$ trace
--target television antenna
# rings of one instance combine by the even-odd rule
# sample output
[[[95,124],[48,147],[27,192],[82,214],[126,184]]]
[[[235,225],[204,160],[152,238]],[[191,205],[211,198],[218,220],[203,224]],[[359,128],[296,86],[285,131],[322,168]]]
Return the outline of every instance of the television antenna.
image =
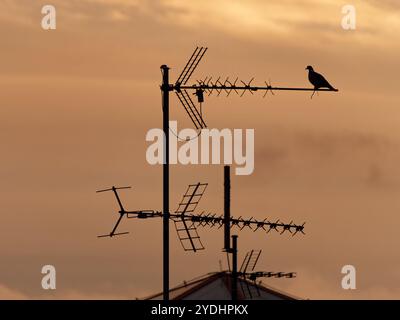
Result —
[[[257,86],[252,84],[254,78],[247,82],[241,80],[239,85],[238,78],[232,82],[228,77],[222,81],[220,77],[214,81],[209,77],[199,80],[194,84],[187,84],[208,49],[205,47],[196,47],[196,48],[175,83],[169,83],[169,68],[166,64],[161,66],[162,79],[162,83],[160,87],[162,94],[163,126],[164,140],[163,187],[163,297],[166,302],[169,298],[169,198],[169,99],[170,92],[175,92],[194,125],[197,130],[207,127],[202,115],[202,105],[205,93],[209,95],[215,93],[219,95],[224,91],[228,97],[233,92],[241,96],[248,92],[252,94],[258,91],[264,91],[264,98],[270,91],[272,95],[276,91],[336,91],[329,89],[324,89],[289,87],[280,87],[272,86],[270,82],[264,82],[265,86]],[[191,99],[190,94],[196,95],[201,108],[197,108]],[[279,220],[276,224],[278,227]],[[260,227],[264,226],[260,223]],[[229,242],[225,239],[225,243]]]
[[[202,129],[207,127],[202,115],[202,104],[205,99],[205,95],[210,96],[215,93],[219,97],[223,92],[228,98],[233,91],[238,96],[243,97],[247,91],[252,95],[258,91],[264,92],[263,97],[266,97],[269,92],[273,95],[275,95],[274,91],[313,91],[313,95],[317,91],[328,91],[337,92],[337,89],[321,88],[282,87],[272,86],[271,81],[264,81],[264,85],[253,85],[254,77],[247,81],[242,80],[237,77],[233,80],[228,77],[219,77],[215,79],[210,76],[198,80],[193,84],[188,84],[189,80],[205,54],[208,48],[204,47],[196,47],[196,48],[179,76],[175,84],[168,84],[163,82],[161,88],[164,93],[174,91],[178,98],[194,125],[196,129]],[[191,94],[196,96],[199,104],[199,109],[194,103],[188,90],[195,91]],[[169,68],[164,65],[161,68],[164,74]]]
[[[292,223],[294,222],[286,223],[278,221],[269,221],[268,219],[258,220],[254,218],[244,218],[240,216],[237,218],[228,216],[228,221],[224,215],[218,215],[214,213],[194,213],[194,212],[208,185],[208,183],[199,183],[189,185],[181,200],[176,211],[169,214],[171,220],[174,222],[178,238],[184,250],[194,252],[205,249],[200,239],[197,229],[199,227],[220,229],[225,226],[229,226],[225,229],[224,240],[226,237],[226,231],[229,235],[231,230],[234,226],[239,232],[246,228],[253,231],[262,230],[267,234],[273,229],[281,235],[287,231],[294,236],[299,232],[304,234],[304,223],[300,225]],[[118,232],[117,230],[124,216],[128,219],[138,219],[159,218],[163,218],[163,212],[155,210],[139,210],[131,211],[124,208],[118,190],[132,188],[130,187],[116,187],[114,186],[110,188],[96,191],[97,193],[109,191],[113,192],[119,208],[118,213],[119,215],[115,224],[110,233],[99,235],[98,238],[111,237],[128,234],[130,232]],[[224,251],[231,252],[231,247],[225,247]]]
[[[232,299],[237,300],[237,282],[238,277],[254,281],[260,277],[287,277],[291,274],[267,272],[255,272],[254,269],[258,261],[261,251],[252,251],[247,254],[244,259],[241,268],[237,272],[237,235],[232,236],[233,244],[230,243],[230,233],[233,228],[239,231],[246,229],[255,231],[263,231],[267,234],[274,229],[280,236],[287,232],[293,236],[299,233],[304,234],[304,228],[305,224],[284,223],[279,220],[271,220],[266,218],[262,220],[253,218],[235,217],[231,216],[230,209],[230,191],[231,187],[230,174],[230,166],[224,166],[224,214],[208,213],[203,212],[199,213],[195,212],[207,188],[208,184],[199,182],[188,186],[175,212],[169,214],[169,219],[173,221],[176,229],[177,236],[184,250],[196,252],[205,249],[197,230],[199,227],[204,228],[215,228],[218,230],[223,228],[224,232],[224,250],[228,256],[228,265],[229,263],[229,254],[232,254]],[[133,211],[125,209],[118,190],[129,189],[132,187],[114,187],[95,191],[99,193],[106,192],[112,192],[116,200],[118,207],[118,218],[110,233],[97,236],[100,238],[107,237],[112,237],[129,234],[129,232],[120,232],[117,230],[120,225],[123,218],[134,219],[164,218],[164,212],[150,209]]]
[[[237,273],[237,277],[235,280],[239,278],[243,281],[239,281],[242,293],[245,299],[253,299],[255,295],[260,297],[260,291],[256,281],[260,278],[296,278],[296,272],[282,272],[260,271],[254,271],[261,254],[261,250],[252,250],[247,252],[243,260],[240,268]],[[253,286],[249,286],[249,281],[253,282]],[[257,291],[254,293],[253,287]]]
[[[205,47],[197,47],[188,61],[175,83],[170,83],[169,78],[169,72],[170,68],[165,64],[160,67],[162,75],[162,83],[160,87],[162,95],[163,129],[164,136],[163,153],[163,204],[161,216],[163,221],[163,300],[169,301],[169,222],[172,216],[169,209],[169,165],[170,161],[169,156],[169,98],[171,92],[175,92],[180,102],[183,106],[196,129],[200,130],[207,127],[202,115],[202,105],[206,93],[209,96],[215,93],[219,96],[224,91],[228,97],[234,92],[242,97],[248,91],[251,95],[258,91],[264,91],[264,98],[270,91],[272,95],[276,91],[335,91],[335,90],[319,88],[278,87],[272,86],[270,82],[264,81],[265,85],[252,85],[254,78],[246,82],[238,78],[232,81],[227,78],[222,81],[220,77],[215,80],[209,77],[199,80],[193,84],[187,84],[208,49]],[[295,227],[295,233],[303,231],[304,225],[294,227],[292,224],[282,224],[279,220],[273,223],[266,221],[260,221],[256,222],[252,219],[247,220],[241,219],[237,219],[237,225],[253,226],[257,223],[256,230],[264,227],[268,225],[270,230],[277,230],[283,226],[282,232],[288,231]],[[159,213],[151,211],[147,213],[142,211],[137,213],[136,216],[149,217],[153,214],[159,217]],[[198,109],[191,98],[190,94],[194,94],[197,98],[200,107]],[[120,216],[116,228],[124,215],[125,210],[120,210]],[[228,234],[227,229],[228,221],[225,216],[225,234]],[[109,236],[117,235],[115,227],[115,231],[110,233]],[[215,221],[213,217],[207,217],[208,221]],[[225,247],[227,250],[227,241],[225,235]],[[135,216],[133,212],[130,213]]]

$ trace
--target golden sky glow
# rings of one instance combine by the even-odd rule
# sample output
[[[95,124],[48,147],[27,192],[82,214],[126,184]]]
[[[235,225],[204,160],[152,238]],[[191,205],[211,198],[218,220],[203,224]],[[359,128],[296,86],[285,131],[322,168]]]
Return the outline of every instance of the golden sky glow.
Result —
[[[98,196],[94,190],[112,185],[134,185],[133,189],[122,194],[128,208],[161,208],[161,168],[148,165],[145,158],[147,130],[161,126],[160,86],[160,64],[171,65],[171,79],[175,79],[196,45],[208,46],[209,50],[194,76],[239,76],[247,80],[254,76],[258,84],[270,78],[274,85],[309,86],[305,66],[312,65],[340,90],[338,94],[322,93],[310,100],[309,93],[280,92],[263,100],[261,95],[226,98],[208,97],[203,108],[210,128],[255,128],[255,172],[249,177],[232,177],[232,215],[306,222],[306,236],[292,238],[275,234],[266,236],[248,231],[240,232],[240,255],[253,248],[264,250],[259,266],[266,269],[298,272],[298,279],[268,281],[274,286],[305,298],[400,298],[400,257],[398,247],[400,172],[398,165],[400,158],[399,61],[400,4],[396,1],[353,1],[357,11],[357,30],[346,31],[341,28],[342,8],[348,1],[287,0],[271,1],[225,1],[53,0],[57,13],[57,31],[43,31],[40,26],[42,1],[14,1],[0,0],[1,59],[0,64],[0,135],[2,158],[0,170],[1,209],[0,256],[0,298],[134,298],[161,291],[161,222],[125,221],[121,229],[131,231],[129,236],[118,239],[97,239],[96,235],[109,231],[114,221],[114,203],[111,195]],[[171,229],[171,283],[176,284],[202,274],[218,270],[221,261],[222,232],[199,228],[206,250],[194,256],[183,252]],[[206,180],[210,185],[199,210],[223,211],[222,166],[174,166],[171,171],[171,211],[188,183]],[[341,266],[352,263],[358,270],[357,290],[349,292],[340,289]],[[51,293],[41,290],[41,266],[53,263],[57,269],[57,290]],[[179,121],[179,128],[192,126],[178,102],[172,97],[171,118]]]

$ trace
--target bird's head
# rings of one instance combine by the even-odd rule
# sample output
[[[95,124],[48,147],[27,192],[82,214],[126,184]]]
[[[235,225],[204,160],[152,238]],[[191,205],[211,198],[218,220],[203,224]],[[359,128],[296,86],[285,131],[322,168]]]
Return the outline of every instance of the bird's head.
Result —
[[[309,66],[306,67],[305,70],[313,71],[313,67],[309,65]]]

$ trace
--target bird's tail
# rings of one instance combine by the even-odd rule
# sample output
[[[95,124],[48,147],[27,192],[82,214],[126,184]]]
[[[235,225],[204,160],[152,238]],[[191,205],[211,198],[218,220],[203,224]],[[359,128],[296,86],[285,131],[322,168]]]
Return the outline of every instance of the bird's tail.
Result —
[[[331,85],[329,85],[329,89],[333,91],[338,92],[339,90],[335,88]]]

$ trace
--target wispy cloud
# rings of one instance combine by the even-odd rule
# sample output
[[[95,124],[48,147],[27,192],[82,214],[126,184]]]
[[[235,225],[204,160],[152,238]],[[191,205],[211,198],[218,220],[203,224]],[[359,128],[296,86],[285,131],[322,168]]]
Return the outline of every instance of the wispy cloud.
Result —
[[[24,300],[29,298],[24,294],[16,290],[10,288],[2,284],[0,284],[0,300]]]
[[[288,0],[272,1],[234,1],[222,0],[216,5],[215,1],[205,0],[200,3],[177,0],[160,0],[160,5],[168,9],[163,18],[177,24],[187,27],[216,29],[234,36],[247,37],[264,42],[268,40],[267,36],[287,37],[291,39],[300,37],[308,41],[320,40],[321,37],[327,37],[342,42],[348,42],[349,40],[341,26],[342,15],[342,7],[348,2],[332,0],[322,2],[313,0],[293,1]],[[400,30],[400,18],[390,10],[390,6],[362,1],[354,1],[357,17],[357,28],[353,33],[350,41],[355,41],[363,43],[380,42],[387,42],[386,37],[393,37],[396,31]]]
[[[399,117],[396,67],[398,50],[388,50],[388,46],[399,46],[397,35],[399,30],[398,5],[391,1],[353,0],[357,10],[357,31],[341,30],[342,7],[347,1],[294,0],[200,1],[154,0],[51,0],[57,9],[58,29],[54,32],[43,32],[40,26],[42,1],[0,0],[0,32],[2,36],[1,85],[1,118],[3,156],[0,187],[6,195],[2,204],[1,224],[9,226],[0,236],[3,242],[12,238],[14,230],[25,230],[16,244],[1,250],[4,282],[0,287],[0,298],[52,298],[51,293],[44,293],[37,281],[38,271],[25,278],[15,277],[16,267],[21,266],[21,274],[29,274],[33,262],[42,264],[42,258],[25,254],[40,251],[47,259],[55,254],[65,257],[59,274],[69,278],[57,290],[57,298],[104,298],[145,296],[159,289],[160,275],[159,263],[161,239],[149,238],[153,225],[132,225],[135,239],[146,241],[146,246],[132,245],[132,238],[115,242],[96,242],[95,234],[109,228],[111,203],[93,197],[97,187],[114,183],[138,185],[130,199],[132,207],[161,206],[159,168],[149,166],[145,161],[145,134],[149,128],[159,126],[159,66],[167,62],[172,68],[171,79],[175,79],[196,41],[212,48],[196,71],[196,77],[208,72],[256,78],[258,82],[271,76],[274,85],[309,85],[304,67],[311,63],[341,90],[338,94],[318,94],[311,100],[308,93],[280,93],[263,100],[259,95],[227,100],[208,98],[206,114],[210,127],[256,128],[256,174],[235,181],[235,212],[268,210],[276,217],[307,221],[307,246],[299,239],[285,243],[283,238],[273,237],[259,245],[282,248],[274,256],[275,262],[281,253],[290,262],[294,253],[309,270],[310,276],[299,274],[299,285],[296,292],[305,297],[345,297],[334,272],[323,274],[316,266],[327,267],[341,255],[331,251],[352,244],[347,253],[355,257],[371,257],[385,271],[380,280],[389,289],[395,287],[390,271],[399,269],[394,265],[381,266],[383,259],[398,259],[389,245],[397,238],[398,201]],[[178,241],[170,246],[177,250],[171,275],[181,282],[184,272],[191,278],[209,270],[220,257],[219,247],[210,244],[219,242],[219,235],[203,232],[209,243],[207,254],[196,260],[181,253]],[[217,166],[191,167],[174,167],[175,192],[192,179],[205,179],[219,191],[221,178]],[[175,99],[171,103],[171,117],[187,122],[186,115]],[[209,209],[220,208],[222,194],[209,192]],[[373,279],[376,271],[364,271],[363,278]],[[243,247],[257,243],[249,240],[249,233],[243,239]],[[377,219],[387,224],[386,228],[376,229]],[[106,279],[110,286],[95,286]],[[360,261],[363,269],[372,263]],[[137,265],[138,256],[147,262]],[[329,220],[330,232],[324,230]],[[189,271],[183,266],[193,263]],[[348,230],[348,238],[342,236]]]
[[[85,18],[94,22],[98,21],[107,20],[117,23],[130,21],[134,24],[137,14],[147,19],[178,26],[178,27],[224,33],[233,37],[244,37],[263,42],[270,40],[275,37],[291,40],[317,42],[322,39],[335,41],[342,43],[357,42],[367,44],[375,44],[395,45],[398,41],[387,41],[394,38],[400,29],[400,20],[396,11],[400,6],[394,1],[364,1],[358,0],[353,3],[356,9],[357,17],[357,29],[352,32],[345,31],[341,28],[342,8],[348,2],[344,1],[328,0],[323,2],[314,0],[303,0],[299,1],[283,0],[262,1],[258,0],[240,1],[221,0],[217,2],[211,0],[195,1],[171,0],[150,0],[146,1],[130,0],[100,0],[66,1],[54,0],[53,2],[65,23],[79,19]],[[27,6],[17,2],[6,0],[0,3],[0,21],[12,24],[27,25],[39,24],[41,3],[33,0],[34,6]]]

